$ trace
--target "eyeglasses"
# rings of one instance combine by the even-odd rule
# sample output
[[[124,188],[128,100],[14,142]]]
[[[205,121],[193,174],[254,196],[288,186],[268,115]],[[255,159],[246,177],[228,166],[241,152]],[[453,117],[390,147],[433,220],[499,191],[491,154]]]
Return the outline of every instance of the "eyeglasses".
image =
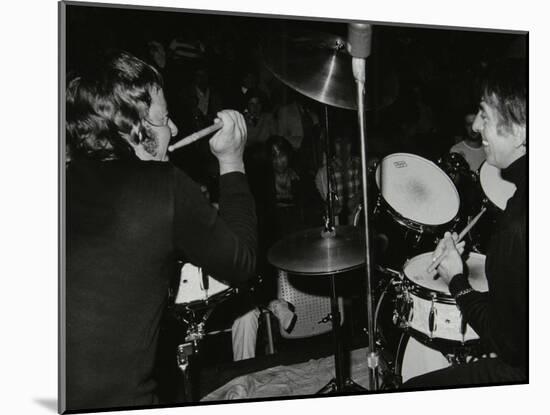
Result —
[[[161,124],[153,122],[148,118],[144,118],[144,122],[145,121],[152,126],[157,127],[168,127],[169,121],[170,121],[170,117],[168,113],[164,116],[164,117]]]

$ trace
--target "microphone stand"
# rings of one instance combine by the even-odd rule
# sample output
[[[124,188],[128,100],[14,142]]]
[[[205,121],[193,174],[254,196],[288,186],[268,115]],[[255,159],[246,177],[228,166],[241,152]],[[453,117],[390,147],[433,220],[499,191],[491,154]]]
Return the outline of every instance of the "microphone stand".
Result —
[[[350,52],[352,55],[352,67],[357,89],[358,125],[360,134],[362,170],[362,192],[364,209],[365,243],[366,279],[366,287],[368,334],[369,345],[367,359],[369,370],[369,391],[375,391],[379,389],[378,380],[379,358],[375,337],[372,288],[371,269],[371,264],[368,217],[369,208],[367,186],[367,147],[366,143],[365,102],[366,62],[366,58],[370,51],[370,25],[353,23],[348,25],[350,38]],[[362,40],[365,44],[365,53],[361,50],[358,54],[356,49]]]

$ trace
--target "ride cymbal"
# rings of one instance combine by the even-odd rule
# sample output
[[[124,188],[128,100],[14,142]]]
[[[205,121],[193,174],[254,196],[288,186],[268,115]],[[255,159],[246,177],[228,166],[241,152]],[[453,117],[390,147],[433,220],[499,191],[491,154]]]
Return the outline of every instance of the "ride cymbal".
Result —
[[[337,226],[333,234],[327,235],[322,227],[310,229],[296,233],[284,238],[273,245],[268,254],[268,259],[271,264],[280,269],[297,274],[309,274],[316,275],[341,273],[362,266],[365,262],[365,240],[359,229],[352,226]]]
[[[353,110],[357,110],[356,93],[356,87],[352,71],[352,58],[346,48],[346,39],[341,36],[317,32],[305,31],[299,31],[269,37],[262,42],[262,57],[267,68],[280,80],[291,88],[312,99],[327,105]],[[394,72],[389,68],[385,68],[379,61],[375,66],[371,56],[366,61],[366,69],[367,79],[366,86],[365,109],[370,110],[387,106],[393,102],[398,93],[398,84]]]

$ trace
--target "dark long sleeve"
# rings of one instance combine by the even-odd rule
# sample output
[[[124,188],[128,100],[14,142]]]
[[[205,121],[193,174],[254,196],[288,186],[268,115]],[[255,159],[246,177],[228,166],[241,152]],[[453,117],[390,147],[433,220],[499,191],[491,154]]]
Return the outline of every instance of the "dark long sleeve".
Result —
[[[245,175],[237,172],[225,174],[220,177],[219,212],[208,204],[197,185],[181,172],[176,171],[176,192],[174,200],[174,242],[176,251],[184,255],[186,260],[199,266],[203,266],[208,273],[230,283],[243,282],[255,272],[257,246],[256,217],[254,203]]]
[[[489,287],[489,293],[470,292],[457,298],[457,303],[466,320],[480,336],[483,341],[504,360],[515,366],[525,366],[527,361],[527,314],[528,310],[527,247],[526,194],[526,164],[524,156],[503,172],[503,177],[517,185],[516,193],[508,202],[507,208],[498,219],[487,254],[485,269]],[[448,287],[453,296],[466,289],[471,288],[465,276],[455,276]]]
[[[204,268],[213,276],[233,282],[245,279],[254,272],[256,257],[256,219],[253,200],[248,190],[245,176],[240,173],[230,173],[221,177],[220,212],[210,206],[195,183],[184,173],[168,163],[158,162],[126,161],[97,162],[91,161],[73,161],[67,172],[67,253],[66,274],[67,384],[68,408],[75,409],[155,404],[156,383],[153,374],[160,321],[166,304],[169,282],[174,276],[177,259],[184,259]]]

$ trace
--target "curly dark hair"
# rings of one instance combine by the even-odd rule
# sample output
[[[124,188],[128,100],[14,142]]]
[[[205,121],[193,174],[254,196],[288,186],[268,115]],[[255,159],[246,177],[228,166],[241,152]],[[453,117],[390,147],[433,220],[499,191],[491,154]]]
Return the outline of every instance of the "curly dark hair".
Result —
[[[96,65],[73,75],[68,81],[66,93],[66,120],[67,142],[71,151],[72,158],[85,158],[98,160],[127,159],[135,159],[136,157],[131,145],[142,144],[147,147],[155,139],[150,129],[142,121],[146,116],[151,103],[151,90],[163,88],[162,78],[156,69],[125,51],[108,51],[98,60]]]

